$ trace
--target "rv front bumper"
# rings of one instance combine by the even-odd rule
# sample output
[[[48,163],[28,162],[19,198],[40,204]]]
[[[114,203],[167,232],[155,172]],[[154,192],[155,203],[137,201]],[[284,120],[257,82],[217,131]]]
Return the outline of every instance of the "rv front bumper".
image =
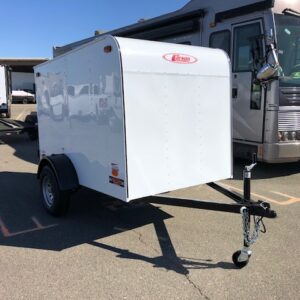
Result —
[[[268,144],[264,144],[263,151],[263,159],[261,159],[265,162],[272,163],[274,163],[295,162],[300,161],[300,142],[281,142],[283,143]]]

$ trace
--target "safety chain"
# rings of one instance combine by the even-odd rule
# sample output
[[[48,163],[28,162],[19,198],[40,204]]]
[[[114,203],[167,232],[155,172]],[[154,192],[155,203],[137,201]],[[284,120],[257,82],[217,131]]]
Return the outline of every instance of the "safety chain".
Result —
[[[250,222],[249,217],[250,215],[248,210],[246,207],[242,207],[241,210],[243,226],[243,231],[244,239],[245,243],[249,246],[254,244],[257,240],[260,232],[265,233],[266,231],[265,225],[264,225],[263,221],[263,217],[255,217],[254,215],[254,230],[252,235],[250,235]],[[263,205],[261,207],[265,208]],[[263,227],[263,230],[260,229]]]

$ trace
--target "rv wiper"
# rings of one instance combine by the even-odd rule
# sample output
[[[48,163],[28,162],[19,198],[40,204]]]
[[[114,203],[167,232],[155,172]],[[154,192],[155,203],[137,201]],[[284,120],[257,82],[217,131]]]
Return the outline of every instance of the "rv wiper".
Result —
[[[284,9],[282,13],[285,15],[289,15],[293,16],[300,17],[300,12],[294,10],[289,8],[285,8],[287,9]]]

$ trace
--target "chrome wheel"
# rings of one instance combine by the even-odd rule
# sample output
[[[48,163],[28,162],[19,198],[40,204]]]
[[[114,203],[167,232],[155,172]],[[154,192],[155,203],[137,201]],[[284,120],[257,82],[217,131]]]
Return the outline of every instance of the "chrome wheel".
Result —
[[[51,181],[48,176],[46,176],[43,178],[42,185],[42,189],[43,195],[45,202],[48,207],[52,207],[52,206],[54,202],[54,198],[53,187]]]

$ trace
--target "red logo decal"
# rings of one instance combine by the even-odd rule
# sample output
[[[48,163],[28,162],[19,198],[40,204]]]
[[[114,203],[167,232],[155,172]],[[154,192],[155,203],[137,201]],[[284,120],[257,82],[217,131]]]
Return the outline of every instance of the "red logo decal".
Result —
[[[190,55],[177,53],[170,53],[163,55],[163,58],[168,61],[171,62],[181,64],[192,64],[197,62],[198,60],[198,59]]]

